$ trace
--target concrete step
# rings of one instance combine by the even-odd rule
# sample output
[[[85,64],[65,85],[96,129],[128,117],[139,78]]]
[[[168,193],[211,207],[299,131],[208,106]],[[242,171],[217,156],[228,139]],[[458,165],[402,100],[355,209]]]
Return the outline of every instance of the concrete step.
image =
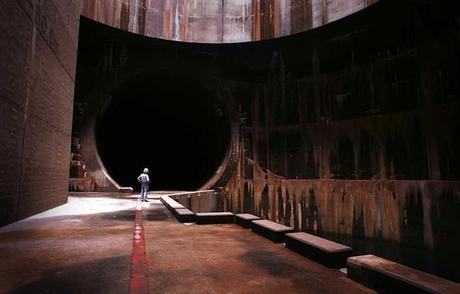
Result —
[[[195,216],[196,223],[201,224],[213,224],[230,223],[234,223],[234,214],[230,212],[209,212],[205,213],[196,213]]]
[[[173,209],[185,209],[185,207],[171,198],[167,196],[161,196],[160,199],[161,201],[165,206],[169,210],[173,213],[174,213]]]
[[[283,225],[267,220],[256,220],[252,222],[252,231],[273,241],[274,242],[279,243],[284,242],[285,234],[288,233],[294,232],[294,228]]]
[[[460,284],[411,268],[392,261],[388,260],[372,255],[358,256],[347,258],[347,273],[348,277],[360,283],[381,293],[432,293],[455,294],[460,293]]]
[[[196,222],[195,221],[195,214],[191,211],[189,209],[183,208],[179,208],[181,209],[175,209],[175,216],[179,222],[184,223]]]
[[[297,232],[295,233],[289,233],[285,235],[285,243],[287,248],[307,258],[331,268],[340,268],[346,266],[346,259],[352,255],[352,248],[317,236],[302,232]]]
[[[235,222],[239,225],[245,228],[252,228],[252,221],[255,220],[260,220],[260,217],[250,214],[236,214],[235,217]]]

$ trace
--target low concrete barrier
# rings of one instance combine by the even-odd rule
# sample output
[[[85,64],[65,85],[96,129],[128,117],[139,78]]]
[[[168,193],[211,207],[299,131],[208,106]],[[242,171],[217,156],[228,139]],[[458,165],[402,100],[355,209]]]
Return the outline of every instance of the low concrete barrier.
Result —
[[[185,208],[185,207],[169,197],[170,196],[162,196],[161,195],[160,200],[165,206],[176,218],[179,222],[193,222],[195,217],[195,214],[191,211]]]
[[[196,223],[201,224],[213,224],[230,223],[234,223],[234,214],[230,212],[210,212],[206,213],[196,213],[195,216]]]
[[[250,214],[236,214],[235,217],[235,223],[245,228],[252,228],[252,221],[255,220],[260,220],[260,217]]]
[[[395,262],[371,255],[358,256],[347,258],[347,274],[349,278],[358,282],[381,293],[401,293],[408,294],[415,293],[419,294],[421,293],[456,294],[460,293],[460,284],[402,265]]]
[[[181,209],[175,209],[175,215],[179,222],[184,223],[188,223],[195,222],[195,214],[191,211],[188,209],[185,208]]]
[[[317,236],[302,232],[297,232],[295,233],[288,233],[285,237],[285,244],[287,248],[307,258],[331,268],[338,268],[345,267],[347,258],[351,256],[352,252],[352,248]]]
[[[252,231],[273,241],[274,242],[279,243],[284,242],[285,234],[288,233],[294,232],[294,228],[286,226],[271,221],[265,220],[256,220],[252,222]]]
[[[218,200],[215,194],[215,190],[201,190],[203,191],[183,192],[167,195],[172,199],[181,204],[195,213],[206,212],[216,212],[218,209]]]
[[[168,196],[162,196],[161,195],[160,200],[169,210],[174,209],[181,209],[185,208],[184,206],[172,199]]]

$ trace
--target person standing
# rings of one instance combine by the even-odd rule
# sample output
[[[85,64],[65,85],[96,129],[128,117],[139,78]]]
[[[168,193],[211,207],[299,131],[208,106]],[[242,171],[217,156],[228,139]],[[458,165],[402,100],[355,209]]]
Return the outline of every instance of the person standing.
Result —
[[[149,178],[148,174],[149,172],[148,168],[144,168],[143,172],[137,179],[140,183],[141,181],[141,201],[146,202],[148,202],[147,197],[148,190],[149,186]]]

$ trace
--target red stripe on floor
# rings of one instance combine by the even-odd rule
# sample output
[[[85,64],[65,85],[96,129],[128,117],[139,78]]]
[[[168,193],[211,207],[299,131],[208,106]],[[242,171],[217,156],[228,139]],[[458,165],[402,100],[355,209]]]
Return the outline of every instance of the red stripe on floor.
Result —
[[[144,233],[142,213],[142,209],[138,209],[136,213],[134,225],[133,242],[133,246],[131,262],[131,275],[129,289],[129,293],[136,294],[141,294],[149,293],[148,274],[147,260],[146,255]]]

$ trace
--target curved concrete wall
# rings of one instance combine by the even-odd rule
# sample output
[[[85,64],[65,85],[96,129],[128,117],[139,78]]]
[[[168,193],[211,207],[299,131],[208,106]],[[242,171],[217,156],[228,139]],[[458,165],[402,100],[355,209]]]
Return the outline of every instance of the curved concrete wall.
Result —
[[[455,252],[460,242],[456,226],[456,217],[460,212],[460,158],[459,154],[460,104],[458,48],[460,48],[458,12],[449,1],[389,1],[380,2],[354,15],[318,29],[287,37],[264,41],[235,44],[191,44],[146,38],[112,29],[90,20],[84,20],[91,33],[82,43],[89,57],[80,68],[76,84],[91,80],[85,94],[75,99],[99,99],[102,105],[116,84],[130,76],[160,68],[186,73],[213,91],[213,96],[225,105],[230,117],[241,118],[232,130],[239,143],[233,145],[232,173],[224,173],[215,185],[221,188],[226,208],[235,212],[250,212],[303,230],[319,233],[332,233],[400,242],[412,246],[432,248],[445,252]],[[102,56],[106,62],[95,63],[91,56]],[[391,13],[393,22],[386,21]]]
[[[211,0],[84,0],[82,15],[105,24],[131,32],[147,36],[180,41],[207,43],[222,43],[243,42],[268,39],[294,34],[332,22],[362,9],[378,1],[379,0]]]

